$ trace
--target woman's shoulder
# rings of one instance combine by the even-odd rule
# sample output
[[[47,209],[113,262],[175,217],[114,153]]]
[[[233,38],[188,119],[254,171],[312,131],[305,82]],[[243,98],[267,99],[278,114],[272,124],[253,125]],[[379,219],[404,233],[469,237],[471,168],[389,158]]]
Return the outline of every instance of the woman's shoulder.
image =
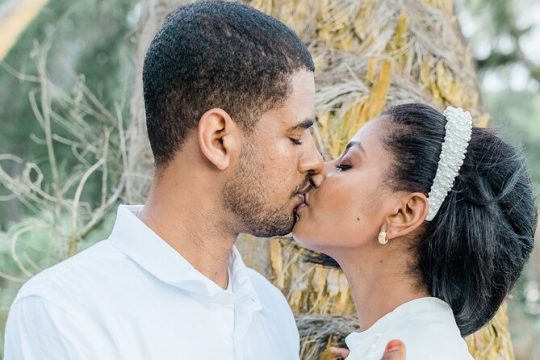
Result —
[[[381,346],[384,347],[384,344],[394,338],[403,340],[407,348],[407,358],[417,360],[437,359],[442,360],[472,360],[465,341],[461,336],[457,327],[454,323],[449,322],[445,323],[440,319],[429,322],[425,319],[411,319],[406,323],[401,323],[397,326],[381,336]]]
[[[381,359],[386,343],[393,339],[399,339],[405,342],[407,350],[407,359],[419,360],[435,359],[444,360],[472,360],[465,343],[456,324],[451,310],[447,304],[437,299],[431,298],[424,298],[402,305],[379,321],[371,328],[364,332],[350,334],[347,340],[351,353],[348,360],[364,359]]]

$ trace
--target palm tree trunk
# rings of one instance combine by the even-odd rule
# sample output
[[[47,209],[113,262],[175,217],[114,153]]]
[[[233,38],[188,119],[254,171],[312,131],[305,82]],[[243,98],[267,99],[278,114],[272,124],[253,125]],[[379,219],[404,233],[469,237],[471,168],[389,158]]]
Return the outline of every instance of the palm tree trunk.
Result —
[[[321,152],[328,158],[337,156],[357,129],[389,106],[409,101],[426,101],[440,109],[448,105],[460,106],[470,110],[478,126],[484,126],[489,118],[480,105],[474,67],[454,14],[453,0],[317,0],[245,0],[246,3],[282,20],[300,35],[309,47],[315,61],[316,69],[318,125],[316,135]],[[346,334],[355,328],[354,309],[345,277],[340,271],[303,262],[306,253],[287,238],[259,239],[244,234],[237,242],[247,264],[265,275],[283,291],[296,315],[303,340],[302,359],[322,359],[326,357],[324,350],[329,344],[340,344]],[[513,352],[507,325],[506,309],[504,305],[494,319],[483,329],[467,339],[471,353],[479,360],[514,359]],[[144,0],[139,57],[140,62],[150,39],[148,35],[155,31],[164,15],[179,5],[190,1],[166,0]],[[130,146],[134,148],[132,163],[135,173],[140,173],[149,156],[139,143],[144,127],[140,93],[134,100],[134,136]],[[131,187],[131,198],[136,200],[145,184],[136,178]]]

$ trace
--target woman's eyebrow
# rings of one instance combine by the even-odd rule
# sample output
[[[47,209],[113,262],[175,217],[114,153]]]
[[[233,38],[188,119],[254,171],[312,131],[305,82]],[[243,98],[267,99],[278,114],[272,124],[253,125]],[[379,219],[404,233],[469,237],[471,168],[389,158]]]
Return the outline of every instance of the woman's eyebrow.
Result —
[[[345,149],[344,153],[348,152],[351,147],[358,147],[361,151],[365,153],[365,150],[361,143],[362,142],[356,141],[352,141],[348,143]]]
[[[366,153],[364,148],[360,142],[356,141],[352,141],[348,143],[345,148],[341,155],[340,155],[338,159],[342,159],[348,152],[352,147],[358,147],[364,154],[365,155]]]

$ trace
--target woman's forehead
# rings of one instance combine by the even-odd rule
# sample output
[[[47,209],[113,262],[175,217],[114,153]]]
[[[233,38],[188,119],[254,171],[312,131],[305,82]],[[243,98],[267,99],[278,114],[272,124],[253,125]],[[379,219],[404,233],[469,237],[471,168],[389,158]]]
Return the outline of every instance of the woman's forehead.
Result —
[[[380,116],[370,121],[361,127],[356,133],[351,140],[352,141],[364,143],[369,141],[370,142],[379,139],[382,132],[385,126],[387,126]]]

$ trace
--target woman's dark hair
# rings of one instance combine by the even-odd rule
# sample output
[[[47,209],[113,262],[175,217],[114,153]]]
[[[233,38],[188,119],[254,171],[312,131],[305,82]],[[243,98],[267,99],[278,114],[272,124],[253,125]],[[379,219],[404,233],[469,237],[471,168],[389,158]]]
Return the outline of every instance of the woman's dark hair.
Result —
[[[526,170],[524,158],[518,150],[501,139],[493,130],[474,127],[464,163],[455,182],[434,219],[424,223],[424,230],[412,249],[416,254],[416,262],[413,269],[431,295],[443,300],[451,306],[462,337],[475,332],[492,318],[518,278],[528,259],[533,247],[537,216],[532,186]],[[393,107],[383,113],[389,127],[384,140],[385,146],[393,155],[393,165],[388,174],[388,185],[395,191],[421,192],[428,195],[434,179],[445,134],[446,117],[428,105],[413,103]],[[339,266],[336,261],[325,255],[310,255],[307,261],[332,266]]]
[[[430,293],[448,303],[453,310],[457,324],[463,336],[473,333],[485,324],[492,318],[518,278],[533,249],[537,215],[532,187],[522,154],[495,134],[493,130],[474,127],[464,162],[452,188],[434,219],[424,224],[424,231],[414,248],[417,252],[417,262],[415,268]],[[392,189],[428,194],[434,179],[445,134],[446,117],[428,105],[413,103],[393,107],[384,113],[390,125],[384,143],[395,159],[389,175],[389,183]]]

